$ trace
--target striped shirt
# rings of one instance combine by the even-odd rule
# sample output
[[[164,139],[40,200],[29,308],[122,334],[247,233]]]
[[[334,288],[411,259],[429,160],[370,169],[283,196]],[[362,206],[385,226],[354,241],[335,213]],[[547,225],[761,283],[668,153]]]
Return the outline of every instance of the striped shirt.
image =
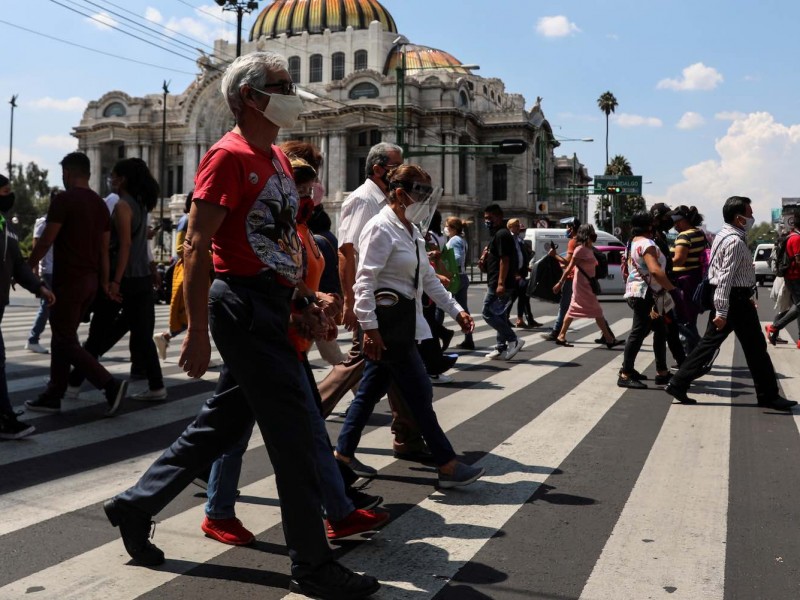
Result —
[[[714,295],[714,305],[717,315],[727,319],[732,288],[752,288],[756,286],[755,270],[750,252],[745,242],[745,232],[727,223],[716,236],[712,246],[708,277],[710,283],[717,286]]]
[[[673,272],[678,275],[687,272],[699,269],[701,268],[701,257],[706,247],[706,239],[703,231],[696,228],[691,228],[679,234],[675,242],[673,249],[673,256],[677,247],[683,247],[688,249],[688,256],[682,266],[673,265]]]

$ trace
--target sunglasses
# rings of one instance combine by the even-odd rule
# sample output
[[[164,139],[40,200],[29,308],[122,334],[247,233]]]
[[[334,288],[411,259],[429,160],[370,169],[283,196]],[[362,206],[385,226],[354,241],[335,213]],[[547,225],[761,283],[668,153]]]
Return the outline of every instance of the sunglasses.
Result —
[[[296,86],[294,82],[290,81],[278,81],[280,82],[266,83],[263,88],[270,88],[274,89],[279,88],[281,94],[286,95],[296,95]],[[257,91],[261,91],[256,88],[252,88]]]

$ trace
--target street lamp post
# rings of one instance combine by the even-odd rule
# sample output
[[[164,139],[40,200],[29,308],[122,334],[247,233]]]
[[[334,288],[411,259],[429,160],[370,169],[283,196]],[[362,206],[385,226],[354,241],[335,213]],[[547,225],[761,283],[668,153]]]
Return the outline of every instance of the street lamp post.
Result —
[[[214,0],[225,11],[235,11],[237,15],[237,20],[236,57],[238,58],[241,54],[241,34],[243,14],[248,14],[258,8],[258,1],[250,0]]]
[[[10,102],[11,107],[10,126],[9,158],[8,165],[8,169],[9,179],[13,179],[13,171],[12,173],[13,165],[12,161],[13,145],[13,138],[14,116],[14,112],[17,105],[16,102],[18,95],[14,94],[16,95],[12,95]]]
[[[165,186],[167,182],[166,171],[166,124],[168,87],[170,82],[163,80],[162,129],[161,151],[160,162],[160,175],[161,185],[159,221],[161,229],[159,231],[159,246],[162,256],[164,251],[163,242],[164,208],[164,196],[167,190]]]

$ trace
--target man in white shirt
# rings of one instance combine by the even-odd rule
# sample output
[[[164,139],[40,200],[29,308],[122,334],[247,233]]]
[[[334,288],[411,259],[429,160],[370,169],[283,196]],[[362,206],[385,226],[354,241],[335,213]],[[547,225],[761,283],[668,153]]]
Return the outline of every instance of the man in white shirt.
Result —
[[[404,163],[402,147],[389,143],[383,142],[371,147],[366,160],[366,181],[349,195],[341,207],[339,232],[339,271],[344,299],[343,325],[353,333],[353,344],[346,360],[335,366],[318,387],[322,399],[323,413],[329,415],[344,394],[360,382],[364,367],[358,322],[354,310],[355,297],[353,291],[358,255],[359,236],[365,225],[373,216],[377,215],[385,204],[388,190],[388,172]],[[395,435],[394,452],[396,457],[411,460],[429,460],[430,456],[407,406],[397,390],[392,386],[388,395],[393,416],[392,431]],[[371,475],[369,466],[364,474]]]
[[[42,298],[40,307],[31,330],[27,341],[24,348],[34,353],[49,354],[49,350],[40,344],[40,337],[44,330],[49,318],[49,306],[46,300]],[[39,263],[39,275],[49,288],[52,289],[53,257],[53,249],[51,247]],[[35,220],[33,232],[33,244],[35,245],[45,229],[46,223],[46,216],[41,216]]]

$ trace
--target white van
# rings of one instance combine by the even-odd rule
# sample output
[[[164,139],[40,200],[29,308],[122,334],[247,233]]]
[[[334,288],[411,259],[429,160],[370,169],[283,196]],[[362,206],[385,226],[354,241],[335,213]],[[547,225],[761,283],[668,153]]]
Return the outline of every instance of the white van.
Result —
[[[754,252],[753,263],[755,270],[757,285],[763,285],[768,281],[773,281],[775,277],[772,267],[772,255],[774,248],[774,244],[769,243],[758,244]]]
[[[598,238],[594,246],[606,254],[609,260],[609,274],[605,279],[599,280],[604,295],[620,296],[624,293],[625,285],[621,272],[621,259],[626,245],[613,235],[603,231],[596,231]],[[563,256],[566,252],[569,239],[566,235],[566,227],[555,229],[550,228],[546,229],[528,228],[525,232],[525,240],[531,244],[532,249],[535,253],[533,260],[537,261],[548,253],[551,242],[555,244],[557,253]]]

